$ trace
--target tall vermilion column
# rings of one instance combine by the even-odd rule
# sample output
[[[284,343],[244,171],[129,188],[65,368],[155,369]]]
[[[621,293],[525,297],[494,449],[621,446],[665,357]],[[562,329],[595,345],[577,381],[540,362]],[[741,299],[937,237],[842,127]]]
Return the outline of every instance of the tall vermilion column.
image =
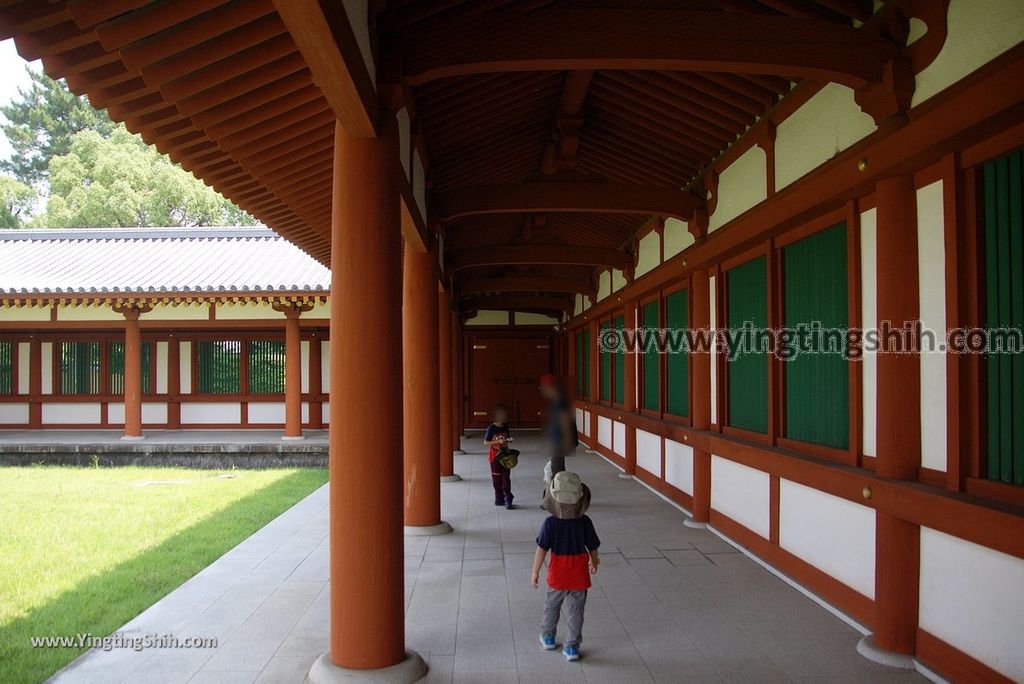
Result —
[[[282,439],[289,440],[303,440],[302,427],[301,375],[302,371],[301,350],[301,340],[299,320],[300,313],[295,307],[285,311],[285,414],[285,433]]]
[[[442,481],[457,481],[462,479],[454,471],[454,454],[453,425],[454,421],[453,398],[454,382],[452,344],[452,319],[448,296],[444,291],[438,291],[438,326],[439,334],[438,357],[439,379],[439,421],[440,477]]]
[[[323,392],[322,377],[322,341],[320,332],[314,332],[309,342],[309,372],[308,389],[311,399],[309,403],[309,414],[308,421],[310,429],[323,429],[322,410],[322,402],[318,399]]]
[[[141,333],[139,321],[140,311],[136,309],[126,309],[122,312],[126,319],[125,328],[124,361],[124,431],[123,440],[131,441],[143,439],[142,432],[142,398]]]
[[[920,313],[917,238],[916,193],[912,176],[901,176],[880,181],[876,186],[877,216],[877,313],[880,330],[884,320],[897,327],[918,321]],[[877,649],[907,656],[914,654],[919,608],[919,526],[876,510],[875,609],[873,641]],[[920,353],[899,341],[899,353],[878,353],[877,358],[877,427],[875,470],[878,477],[902,480],[917,479],[921,453],[920,392]],[[869,645],[867,657],[873,657]]]
[[[339,122],[335,133],[331,259],[332,272],[330,374],[334,397],[330,401],[329,462],[330,486],[330,654],[317,660],[309,674],[309,682],[344,682],[349,670],[371,670],[398,666],[402,671],[390,670],[391,681],[416,681],[426,669],[417,655],[405,652],[402,510],[398,503],[402,494],[402,420],[403,416],[401,354],[401,224],[399,198],[387,172],[390,147],[384,139],[353,139]]]
[[[440,518],[440,444],[438,303],[438,262],[435,250],[420,252],[407,242],[403,254],[403,282],[402,327],[403,345],[402,364],[404,379],[404,471],[405,485],[404,504],[406,533],[419,535],[448,533],[452,528]]]
[[[180,429],[180,401],[181,387],[180,382],[181,376],[180,353],[181,342],[176,336],[172,335],[168,341],[167,366],[167,391],[168,395],[167,420],[167,428],[172,429]]]
[[[694,431],[707,431],[710,427],[711,399],[710,385],[711,363],[710,349],[690,354],[692,374],[692,392],[690,408],[692,427]],[[711,503],[711,454],[705,449],[693,448],[693,479],[692,518],[684,522],[687,526],[702,528],[709,522]],[[698,270],[691,275],[692,302],[691,327],[695,330],[710,330],[710,288],[709,273],[705,270]]]
[[[461,318],[457,309],[451,311],[451,322],[453,333],[453,342],[451,349],[453,373],[452,412],[452,443],[455,454],[466,454],[461,448],[461,441],[463,433],[464,409],[463,404],[464,388],[464,374],[465,370],[462,356],[463,340]]]
[[[30,357],[29,391],[30,398],[29,409],[29,427],[35,429],[41,428],[42,406],[42,365],[41,342],[38,336],[33,335],[30,340]]]

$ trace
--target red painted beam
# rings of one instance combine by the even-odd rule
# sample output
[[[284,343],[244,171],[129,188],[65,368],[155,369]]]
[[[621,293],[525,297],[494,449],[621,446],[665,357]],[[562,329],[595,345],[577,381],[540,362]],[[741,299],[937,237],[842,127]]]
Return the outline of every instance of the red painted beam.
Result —
[[[520,244],[461,249],[450,252],[445,257],[446,267],[452,271],[481,266],[528,264],[577,265],[603,266],[622,270],[632,263],[632,256],[618,250],[589,246],[558,244],[552,245]]]
[[[517,276],[469,278],[457,282],[455,288],[458,297],[465,297],[482,293],[511,292],[531,292],[586,293],[595,289],[593,283],[583,280],[557,276],[533,275],[519,275]]]

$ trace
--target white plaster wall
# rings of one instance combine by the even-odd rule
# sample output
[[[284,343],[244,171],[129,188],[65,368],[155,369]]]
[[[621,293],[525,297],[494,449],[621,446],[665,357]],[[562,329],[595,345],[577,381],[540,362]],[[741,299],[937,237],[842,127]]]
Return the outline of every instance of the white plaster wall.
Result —
[[[169,371],[168,364],[168,360],[169,341],[158,341],[156,344],[156,366],[155,389],[156,393],[161,394],[166,394],[168,390],[168,377]]]
[[[637,429],[636,443],[636,453],[637,467],[653,474],[657,477],[662,477],[661,458],[661,437],[655,434],[642,430]]]
[[[42,423],[47,424],[97,424],[101,422],[101,404],[89,402],[44,403],[42,405]]]
[[[41,367],[41,390],[43,394],[53,394],[53,344],[50,342],[42,342],[40,345]]]
[[[509,316],[507,311],[487,310],[479,310],[476,316],[466,321],[465,326],[507,326],[509,322]]]
[[[591,415],[589,411],[584,411],[583,432],[585,436],[590,437]]]
[[[547,325],[552,326],[559,323],[559,319],[553,316],[542,314],[526,312],[514,312],[514,320],[516,325]]]
[[[611,292],[611,273],[606,269],[599,274],[597,294],[596,299],[599,301],[607,297]]]
[[[17,322],[26,321],[32,322],[47,321],[51,320],[51,307],[47,306],[41,307],[6,307],[0,306],[0,321],[13,321]]]
[[[301,407],[300,414],[302,423],[304,424],[308,422],[310,417],[309,402],[302,402]]]
[[[782,479],[780,483],[779,530],[779,542],[781,547],[870,598],[874,597],[875,551],[875,515],[872,509],[794,482]]]
[[[575,408],[575,416],[576,424],[578,429],[585,434],[586,430],[586,423],[584,417],[584,411],[579,408]]]
[[[303,320],[318,319],[325,322],[329,322],[330,316],[330,304],[329,300],[325,301],[321,301],[317,299],[310,310],[303,315]]]
[[[574,300],[574,305],[573,316],[581,314],[584,310],[584,303],[585,297],[581,294],[576,294]]]
[[[399,138],[399,147],[400,161],[407,180],[410,179],[410,135],[411,125],[409,113],[407,108],[403,107],[395,115],[397,122]]]
[[[861,282],[861,322],[864,329],[877,327],[877,233],[876,210],[872,209],[860,214]],[[874,456],[876,451],[877,389],[877,361],[875,353],[871,352],[863,355],[861,363],[862,383],[862,450],[864,455]]]
[[[235,303],[217,303],[215,310],[216,320],[240,320],[251,319],[284,320],[284,314],[273,309],[273,303],[260,301],[261,302]]]
[[[613,451],[617,454],[624,457],[625,455],[625,432],[626,428],[624,424],[615,420],[613,423]]]
[[[202,303],[200,304],[181,304],[177,305],[169,304],[156,304],[151,311],[144,313],[140,315],[140,320],[209,320],[209,304]]]
[[[693,449],[689,446],[666,438],[664,445],[665,454],[664,477],[666,482],[689,495],[693,495]]]
[[[413,196],[421,215],[424,219],[427,215],[426,184],[424,164],[423,164],[419,151],[415,151],[413,158],[414,171],[413,184]]]
[[[168,419],[167,404],[160,402],[142,402],[142,421],[143,425],[157,425],[166,424]],[[115,424],[123,425],[125,413],[123,402],[112,402],[108,404],[108,423]]]
[[[330,411],[329,402],[323,402],[321,409],[321,420],[324,425],[328,425],[330,421]]]
[[[29,421],[29,403],[0,403],[0,424],[27,424]]]
[[[610,419],[603,416],[598,416],[598,443],[603,446],[610,449],[612,448],[612,422]]]
[[[916,86],[912,101],[913,106],[923,102],[1021,42],[1024,37],[1024,4],[1016,0],[951,0],[947,16],[947,37],[937,58],[916,76]]]
[[[309,370],[310,348],[310,342],[305,340],[300,342],[301,370],[300,376],[301,380],[300,384],[302,393],[307,393],[309,390]]]
[[[1024,623],[1024,560],[946,534],[923,526],[921,532],[919,624],[922,629],[980,661],[1014,681],[1024,681],[1024,651],[1020,648],[1021,627]]]
[[[764,538],[768,538],[770,533],[770,478],[768,473],[725,459],[716,455],[712,456],[711,507]]]
[[[639,241],[638,250],[638,259],[635,271],[636,277],[640,277],[652,270],[660,264],[661,239],[657,231],[652,230]]]
[[[181,404],[181,423],[186,424],[237,424],[241,422],[241,405],[237,402],[188,402]]]
[[[665,261],[678,254],[688,247],[692,245],[695,241],[688,229],[686,222],[673,218],[667,218],[664,225],[663,238],[664,243],[663,256]]]
[[[933,331],[941,345],[946,327],[945,231],[943,212],[943,185],[941,180],[917,190],[918,245],[920,317],[925,328]],[[947,396],[946,357],[944,351],[921,354],[921,463],[922,467],[943,471],[947,470],[947,419],[946,410]]]
[[[622,270],[614,269],[611,273],[611,290],[614,292],[623,288],[626,284],[625,276]]]
[[[248,405],[248,419],[249,423],[261,423],[284,424],[286,419],[286,408],[284,402],[250,402]]]
[[[30,343],[21,341],[18,345],[18,386],[15,391],[19,394],[28,394],[30,390],[31,347]]]
[[[321,340],[321,389],[323,393],[330,393],[330,340]]]
[[[869,115],[863,113],[854,100],[853,91],[846,86],[830,83],[777,127],[775,147],[776,189],[780,190],[838,154],[875,130],[874,122]]]
[[[718,195],[716,209],[709,219],[709,232],[714,231],[757,204],[767,198],[767,175],[766,156],[763,150],[755,145],[745,152],[719,174]]]
[[[191,342],[187,341],[181,341],[179,349],[179,366],[180,370],[179,379],[179,388],[181,394],[190,394],[192,391],[192,365]]]
[[[715,350],[714,341],[717,329],[716,288],[716,277],[712,275],[709,280],[710,317],[709,322],[711,346],[710,357],[710,420],[712,424],[718,424],[717,413],[717,353]]]
[[[114,311],[111,307],[104,305],[74,306],[73,305],[57,305],[57,321],[123,321],[125,320],[123,315]]]

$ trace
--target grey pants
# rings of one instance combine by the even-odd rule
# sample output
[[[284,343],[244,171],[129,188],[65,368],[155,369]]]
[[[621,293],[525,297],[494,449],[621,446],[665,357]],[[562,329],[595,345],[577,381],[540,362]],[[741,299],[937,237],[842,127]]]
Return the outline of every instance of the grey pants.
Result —
[[[552,477],[559,472],[565,471],[565,452],[559,448],[553,448],[550,452],[550,460]]]
[[[582,629],[584,618],[584,611],[587,595],[587,590],[581,590],[573,591],[549,589],[546,595],[542,622],[540,630],[542,635],[555,635],[563,603],[566,607],[566,621],[567,633],[563,645],[579,647],[582,639]]]

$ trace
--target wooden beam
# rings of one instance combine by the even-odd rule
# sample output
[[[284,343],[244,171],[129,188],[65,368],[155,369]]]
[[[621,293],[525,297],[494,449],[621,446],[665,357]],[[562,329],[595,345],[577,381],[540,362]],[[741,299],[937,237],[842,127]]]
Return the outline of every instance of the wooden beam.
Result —
[[[530,275],[514,275],[512,276],[467,278],[457,282],[455,288],[456,296],[462,298],[483,293],[511,292],[589,293],[595,289],[594,284],[586,280],[570,278],[562,276]]]
[[[571,312],[573,308],[573,301],[566,297],[552,297],[521,295],[485,295],[462,301],[462,309],[489,309],[527,311]]]
[[[350,23],[343,3],[324,0],[273,0],[277,11],[308,66],[314,81],[320,88],[339,121],[352,136],[364,138],[376,136],[377,97],[373,81],[358,44],[355,29]]]
[[[648,214],[657,214],[689,220],[697,209],[704,209],[704,202],[697,196],[679,189],[597,182],[545,182],[541,181],[502,185],[470,186],[454,189],[437,195],[433,204],[437,213],[434,218],[445,221],[472,215],[531,212],[563,213],[567,212]]]
[[[446,77],[497,72],[565,70],[640,70],[726,72],[798,77],[837,82],[855,88],[881,80],[884,64],[898,56],[900,48],[885,38],[832,21],[760,14],[664,9],[543,9],[529,12],[504,14],[500,22],[485,14],[429,20],[391,34],[386,40],[387,47],[401,55],[405,80],[415,85]]]
[[[590,246],[559,244],[550,245],[528,244],[507,245],[460,249],[446,254],[445,265],[452,272],[472,267],[502,265],[530,264],[602,266],[617,269],[624,269],[632,263],[632,256],[618,250]]]

